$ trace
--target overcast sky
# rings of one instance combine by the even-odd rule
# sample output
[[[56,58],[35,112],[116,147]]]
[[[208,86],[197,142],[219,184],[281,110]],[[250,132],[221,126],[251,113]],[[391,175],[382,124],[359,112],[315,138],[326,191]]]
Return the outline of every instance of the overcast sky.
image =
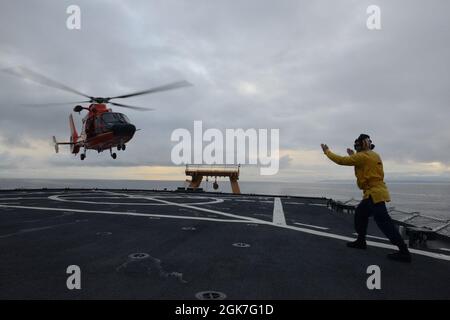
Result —
[[[0,177],[165,179],[184,180],[184,168],[171,165],[170,154],[174,143],[169,140],[175,128],[193,129],[193,120],[203,120],[205,128],[255,128],[280,129],[281,169],[275,177],[259,177],[256,168],[243,168],[242,179],[261,180],[300,181],[322,179],[352,179],[353,169],[338,167],[325,158],[320,149],[320,143],[327,143],[335,152],[343,154],[360,133],[369,133],[383,159],[387,177],[423,176],[450,177],[450,34],[450,1],[366,1],[362,0],[318,1],[231,0],[85,1],[45,1],[3,0],[0,4],[0,67],[25,66],[89,94],[99,96],[117,95],[183,79],[193,83],[193,87],[129,99],[127,103],[154,108],[153,113],[114,109],[125,113],[140,130],[115,161],[107,153],[90,152],[83,163],[62,146],[59,154],[55,154],[51,142],[52,135],[63,141],[69,137],[68,118],[73,106],[67,105],[39,108],[19,107],[19,103],[40,103],[78,100],[78,96],[0,73]],[[367,6],[375,4],[381,8],[381,31],[371,31],[366,28]],[[66,29],[66,9],[71,3],[81,7],[81,30]],[[81,116],[74,114],[77,125],[81,126]]]

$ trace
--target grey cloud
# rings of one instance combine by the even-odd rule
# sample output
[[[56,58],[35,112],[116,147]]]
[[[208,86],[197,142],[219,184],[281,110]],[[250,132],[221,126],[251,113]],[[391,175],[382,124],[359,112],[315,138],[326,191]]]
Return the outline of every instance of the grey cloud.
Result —
[[[99,158],[91,151],[86,162],[74,161],[70,155],[52,155],[47,166],[91,166],[170,165],[170,133],[177,128],[192,128],[193,120],[203,120],[206,127],[227,128],[280,128],[280,147],[288,149],[318,149],[321,142],[326,142],[338,150],[344,151],[362,131],[369,133],[385,159],[399,161],[439,161],[450,165],[449,90],[450,23],[447,16],[450,9],[449,1],[376,1],[382,11],[382,31],[370,31],[365,28],[366,8],[372,1],[213,1],[78,1],[82,11],[82,30],[70,31],[65,28],[65,9],[72,1],[2,1],[0,13],[0,66],[25,65],[87,93],[97,95],[114,95],[182,79],[195,83],[193,88],[130,99],[129,103],[156,108],[154,113],[125,112],[140,129],[127,150],[114,162],[105,151]],[[67,101],[78,100],[76,96],[0,74],[0,133],[7,143],[19,143],[30,137],[49,140],[53,134],[62,140],[68,136],[67,118],[72,107],[17,108],[16,103]],[[258,90],[255,95],[243,95],[237,88],[239,82],[253,83]],[[291,167],[290,160],[282,159],[283,166]]]

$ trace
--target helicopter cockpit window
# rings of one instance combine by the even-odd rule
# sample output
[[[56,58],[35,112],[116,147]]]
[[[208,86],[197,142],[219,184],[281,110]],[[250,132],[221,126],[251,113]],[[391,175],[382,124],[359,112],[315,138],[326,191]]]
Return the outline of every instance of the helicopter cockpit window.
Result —
[[[127,124],[129,123],[129,119],[123,114],[119,113],[108,112],[103,114],[102,115],[102,120],[104,121],[105,125],[110,126],[116,124]]]

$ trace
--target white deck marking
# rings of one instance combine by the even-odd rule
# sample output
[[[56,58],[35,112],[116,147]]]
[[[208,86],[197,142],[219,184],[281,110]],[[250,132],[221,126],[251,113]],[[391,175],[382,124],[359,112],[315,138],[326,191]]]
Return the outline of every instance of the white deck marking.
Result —
[[[0,199],[4,197],[18,196],[31,195],[44,194],[43,197],[45,197],[51,194],[63,194],[63,192],[50,192],[46,193],[38,192],[24,192],[20,193],[12,193],[0,194]]]
[[[64,196],[64,198],[75,198],[90,199],[121,199],[124,197],[118,196],[106,196],[102,195],[92,196],[72,195],[58,195],[60,196]],[[71,199],[67,199],[69,200]]]
[[[299,225],[306,226],[318,229],[325,230],[329,230],[329,228],[318,226],[314,225],[306,224],[296,222],[293,224]]]
[[[43,200],[41,199],[45,199],[49,198],[46,196],[42,196],[44,197],[22,197],[6,198],[0,198],[0,201],[7,200],[34,200],[38,199]]]
[[[286,225],[286,223],[283,209],[281,200],[279,199],[281,198],[274,198],[274,203],[273,201],[274,206],[273,211],[273,223],[277,225]]]
[[[59,208],[20,206],[0,204],[0,207],[24,209],[29,209],[47,211],[58,211],[100,214],[121,215],[137,216],[158,217],[176,219],[184,219],[199,220],[219,222],[245,223],[252,222],[296,231],[323,237],[345,241],[353,241],[354,238],[322,231],[304,228],[288,225],[279,225],[272,222],[262,220],[254,218],[245,217],[209,209],[186,205],[149,197],[141,197],[144,198],[148,198],[155,201],[159,201],[176,206],[227,216],[237,218],[236,220],[217,219],[213,218],[178,216],[155,214],[136,213],[108,211],[94,211],[77,209]],[[441,260],[450,261],[450,255],[443,254],[426,251],[415,249],[410,249],[410,252],[419,255]],[[387,249],[397,249],[395,245],[371,241],[367,241],[367,245]],[[102,191],[101,192],[113,194],[112,192]]]
[[[366,235],[366,237],[376,239],[388,241],[390,240],[387,238],[375,236],[370,235]],[[355,236],[359,235],[357,233],[353,233],[353,235],[357,235]]]
[[[135,213],[125,212],[103,211],[95,211],[76,209],[60,208],[38,207],[5,205],[0,204],[1,207],[38,210],[47,211],[65,211],[85,213],[92,213],[116,215],[144,216],[149,217],[159,217],[177,219],[184,219],[199,220],[220,222],[243,223],[247,223],[249,222],[246,217],[241,217],[241,220],[230,220],[209,218],[181,216],[177,216],[154,214]],[[253,222],[260,224],[264,224],[287,229],[293,230],[324,237],[346,241],[353,241],[355,238],[330,233],[326,232],[286,225],[277,225],[271,222],[252,218]],[[410,252],[420,255],[442,260],[450,261],[450,256],[442,254],[420,250],[414,249],[410,249]],[[367,245],[375,247],[390,249],[397,249],[397,247],[393,245],[378,242],[368,241]],[[202,211],[209,209],[192,207],[193,208]]]
[[[177,203],[171,203],[170,201],[160,200],[166,202],[166,203],[189,208],[196,210],[205,211],[234,217],[244,219],[249,219],[260,224],[272,225],[278,227],[294,230],[324,237],[347,241],[354,241],[354,238],[349,237],[336,234],[308,229],[287,225],[278,225],[267,221],[254,218],[243,217],[241,216],[229,214],[214,210],[204,208],[200,208],[192,206],[187,206],[181,205]],[[415,249],[410,249],[410,252],[413,253],[438,259],[450,261],[450,256],[442,254],[436,253]],[[393,245],[371,241],[367,241],[367,245],[377,247],[391,249],[397,249],[397,247]],[[118,194],[120,193],[114,193],[107,191],[99,191],[102,192],[112,194]],[[235,222],[246,222],[241,220]],[[120,194],[121,195],[128,196],[125,194]],[[225,220],[218,219],[223,221],[227,221]],[[151,198],[149,198],[155,200],[157,199]]]
[[[104,211],[89,210],[66,208],[40,207],[24,206],[10,205],[6,205],[0,204],[0,207],[12,208],[25,209],[39,210],[44,211],[60,211],[69,212],[86,213],[116,215],[142,216],[145,217],[157,217],[179,219],[196,220],[200,220],[220,222],[231,222],[248,223],[250,220],[239,219],[241,220],[224,219],[206,218],[202,217],[184,216],[168,215],[156,214],[152,214],[132,212]],[[259,221],[255,222],[259,224]],[[251,219],[256,220],[258,219]]]
[[[128,197],[134,198],[138,198],[151,200],[161,202],[170,205],[196,210],[220,215],[233,218],[239,219],[243,219],[249,221],[253,221],[257,222],[262,221],[262,220],[254,218],[227,213],[216,210],[208,209],[206,208],[196,207],[189,204],[178,203],[165,200],[159,199],[153,197],[139,196],[130,196]],[[129,196],[125,194],[115,193],[107,191],[101,191],[103,192],[112,194]]]
[[[287,225],[285,226],[277,226],[282,227],[288,229],[299,231],[324,237],[336,239],[346,241],[353,241],[356,239],[345,236],[343,236],[326,232],[296,227],[294,226]],[[450,256],[442,254],[425,251],[421,250],[413,249],[409,249],[410,252],[420,255],[442,260],[450,261]],[[384,243],[369,241],[367,241],[367,245],[375,247],[390,249],[398,249],[396,246]],[[273,225],[276,226],[278,225]]]
[[[447,251],[450,252],[450,249],[448,248],[440,248],[439,250]]]
[[[128,202],[130,203],[124,202],[110,202],[94,201],[90,201],[71,199],[67,199],[66,197],[62,198],[61,197],[60,195],[53,195],[48,197],[49,199],[59,201],[65,202],[80,203],[86,204],[111,205],[126,205],[147,206],[157,205],[156,206],[166,205],[168,204],[160,203],[148,203],[143,202],[137,203]],[[223,200],[218,198],[210,197],[204,197],[207,198],[213,199],[212,201],[198,202],[188,203],[191,205],[203,205],[221,203],[225,201]],[[121,197],[115,197],[118,198],[122,198],[123,200],[123,196]],[[133,198],[137,198],[135,197],[133,196]],[[98,197],[96,198],[100,198],[102,197]]]

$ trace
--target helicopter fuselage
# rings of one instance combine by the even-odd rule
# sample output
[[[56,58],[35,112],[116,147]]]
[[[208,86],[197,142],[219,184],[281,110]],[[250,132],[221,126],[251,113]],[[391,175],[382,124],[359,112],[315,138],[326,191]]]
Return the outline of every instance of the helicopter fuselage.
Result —
[[[117,147],[121,149],[127,142],[131,140],[134,135],[136,128],[124,114],[114,112],[103,104],[92,104],[88,107],[89,111],[83,120],[83,129],[80,137],[84,142],[84,148],[96,150],[99,152]]]
[[[87,109],[87,114],[82,120],[82,130],[80,135],[78,135],[72,116],[70,116],[69,121],[71,131],[70,142],[66,143],[60,143],[55,141],[55,145],[64,144],[71,144],[71,153],[76,154],[82,151],[80,159],[84,160],[86,156],[86,150],[95,150],[100,153],[105,150],[110,150],[112,156],[115,160],[116,154],[112,152],[113,147],[119,150],[125,150],[126,144],[133,138],[136,128],[129,120],[125,114],[114,112],[104,104],[92,104],[88,107],[76,106],[73,111],[80,112]]]

